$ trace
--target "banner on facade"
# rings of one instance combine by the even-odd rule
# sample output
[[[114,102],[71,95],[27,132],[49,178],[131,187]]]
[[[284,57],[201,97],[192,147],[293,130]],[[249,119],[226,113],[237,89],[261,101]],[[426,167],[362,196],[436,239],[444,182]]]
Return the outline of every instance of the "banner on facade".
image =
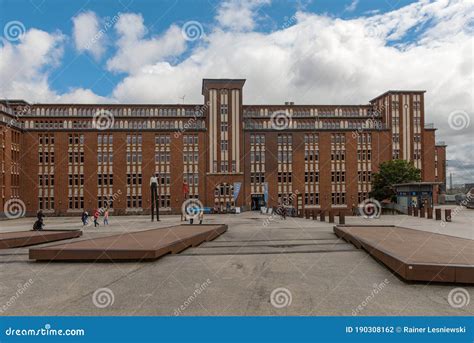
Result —
[[[242,183],[240,182],[234,182],[234,189],[233,193],[234,201],[235,203],[240,192],[241,186]]]
[[[267,207],[268,203],[268,182],[264,182],[264,198],[265,204]]]

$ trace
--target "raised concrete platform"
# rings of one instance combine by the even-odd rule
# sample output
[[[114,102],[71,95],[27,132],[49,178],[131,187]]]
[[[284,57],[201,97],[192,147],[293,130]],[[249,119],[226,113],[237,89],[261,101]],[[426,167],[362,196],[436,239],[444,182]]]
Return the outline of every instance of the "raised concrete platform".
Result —
[[[381,262],[405,280],[413,281],[474,283],[474,240],[456,237],[435,233],[394,226],[338,225],[334,227],[335,235],[365,250],[372,256]]]
[[[39,261],[93,261],[148,260],[154,260],[168,253],[176,254],[191,246],[196,246],[205,241],[213,240],[227,230],[227,225],[182,225],[136,232],[127,233],[63,244],[34,249],[30,249],[29,254],[29,258]]]
[[[5,249],[21,247],[39,244],[68,239],[80,237],[82,234],[82,230],[50,230],[34,231],[21,231],[0,233],[0,249]]]

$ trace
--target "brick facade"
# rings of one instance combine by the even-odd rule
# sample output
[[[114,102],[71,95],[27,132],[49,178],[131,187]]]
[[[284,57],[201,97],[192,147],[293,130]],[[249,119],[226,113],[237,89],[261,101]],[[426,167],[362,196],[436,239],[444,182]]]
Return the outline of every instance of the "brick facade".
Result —
[[[162,213],[179,212],[185,198],[198,198],[204,206],[222,209],[240,207],[247,210],[264,205],[264,189],[268,190],[268,207],[284,202],[299,208],[331,209],[348,212],[369,194],[371,177],[381,162],[397,158],[409,160],[422,171],[423,181],[446,182],[446,145],[435,143],[435,129],[425,123],[424,91],[389,91],[372,100],[366,105],[263,105],[243,105],[244,80],[222,79],[203,79],[204,104],[182,105],[125,105],[47,104],[29,104],[20,100],[0,100],[1,121],[0,152],[1,173],[0,182],[2,211],[8,199],[19,198],[25,205],[27,215],[33,215],[39,208],[51,215],[78,215],[83,208],[89,211],[108,203],[115,214],[149,213],[150,205],[149,178],[156,173],[159,179],[160,209]],[[241,190],[235,202],[233,195],[235,183],[241,183]]]

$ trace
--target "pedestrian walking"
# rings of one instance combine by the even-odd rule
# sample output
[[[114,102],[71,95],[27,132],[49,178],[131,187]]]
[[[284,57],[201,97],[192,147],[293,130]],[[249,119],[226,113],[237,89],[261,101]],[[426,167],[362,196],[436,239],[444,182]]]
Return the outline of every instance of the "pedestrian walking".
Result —
[[[199,224],[201,225],[203,221],[204,216],[204,212],[202,209],[199,213],[198,217],[199,219]]]
[[[81,219],[84,227],[85,225],[86,227],[88,219],[88,215],[87,211],[83,211],[81,215]]]
[[[100,213],[99,209],[96,209],[94,213],[94,227],[95,227],[99,226],[98,219],[100,215]]]
[[[109,209],[108,207],[105,209],[103,222],[104,226],[109,224]]]

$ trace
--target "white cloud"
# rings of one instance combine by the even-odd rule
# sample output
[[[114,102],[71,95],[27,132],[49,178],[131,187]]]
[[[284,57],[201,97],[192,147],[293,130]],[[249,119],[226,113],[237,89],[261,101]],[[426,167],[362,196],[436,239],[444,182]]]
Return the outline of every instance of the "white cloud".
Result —
[[[345,6],[345,10],[349,12],[353,12],[356,8],[359,2],[359,0],[353,0],[349,5]]]
[[[97,60],[99,60],[105,51],[105,35],[101,34],[100,22],[98,16],[93,12],[89,11],[80,14],[73,18],[73,35],[76,49],[81,52],[89,52]]]
[[[474,116],[471,121],[471,126],[463,130],[454,132],[447,124],[447,117],[452,110],[463,110],[473,115],[473,95],[472,28],[469,23],[472,19],[473,5],[463,1],[451,2],[444,1],[433,3],[422,1],[388,13],[348,20],[302,12],[297,13],[295,25],[269,33],[233,31],[222,31],[219,27],[206,35],[206,45],[198,46],[187,59],[176,65],[161,61],[130,74],[114,89],[113,96],[122,102],[179,102],[179,97],[185,94],[187,101],[201,103],[200,85],[202,78],[246,78],[247,82],[244,88],[244,103],[282,103],[287,100],[311,104],[331,103],[336,104],[366,103],[372,98],[388,89],[426,89],[426,122],[433,122],[438,129],[437,139],[447,141],[449,153],[460,145],[464,149],[473,149]],[[404,37],[409,31],[418,35],[417,41],[401,44],[398,40]]]
[[[58,65],[63,53],[63,49],[62,45],[65,37],[59,33],[49,33],[35,29],[31,29],[24,34],[17,45],[4,40],[2,46],[0,46],[0,79],[2,80],[0,84],[0,94],[2,98],[23,98],[31,100],[50,99],[54,93],[49,89],[48,78],[48,74],[50,70]]]
[[[185,51],[186,47],[186,41],[179,27],[173,24],[165,33],[160,36],[148,39],[144,38],[147,32],[142,15],[128,13],[122,15],[116,24],[115,28],[119,36],[117,43],[118,49],[117,54],[107,61],[107,68],[112,71],[133,73],[139,71],[142,67],[159,62],[167,58],[179,55]]]
[[[216,19],[222,28],[237,31],[249,31],[254,29],[256,25],[256,20],[259,8],[270,3],[270,0],[229,0],[221,3],[217,11]]]
[[[0,48],[0,78],[2,81],[0,84],[0,98],[23,99],[32,102],[90,102],[94,103],[103,102],[110,102],[111,100],[94,94],[91,90],[79,88],[80,89],[73,89],[63,94],[59,94],[50,88],[50,72],[59,66],[63,55],[65,36],[59,32],[49,33],[35,29],[28,30],[17,44],[12,44],[6,40],[2,40],[3,44]]]
[[[105,97],[100,96],[96,94],[92,91],[88,89],[80,88],[71,89],[68,93],[61,94],[56,96],[54,100],[55,102],[66,103],[115,103],[116,101],[112,99]]]

